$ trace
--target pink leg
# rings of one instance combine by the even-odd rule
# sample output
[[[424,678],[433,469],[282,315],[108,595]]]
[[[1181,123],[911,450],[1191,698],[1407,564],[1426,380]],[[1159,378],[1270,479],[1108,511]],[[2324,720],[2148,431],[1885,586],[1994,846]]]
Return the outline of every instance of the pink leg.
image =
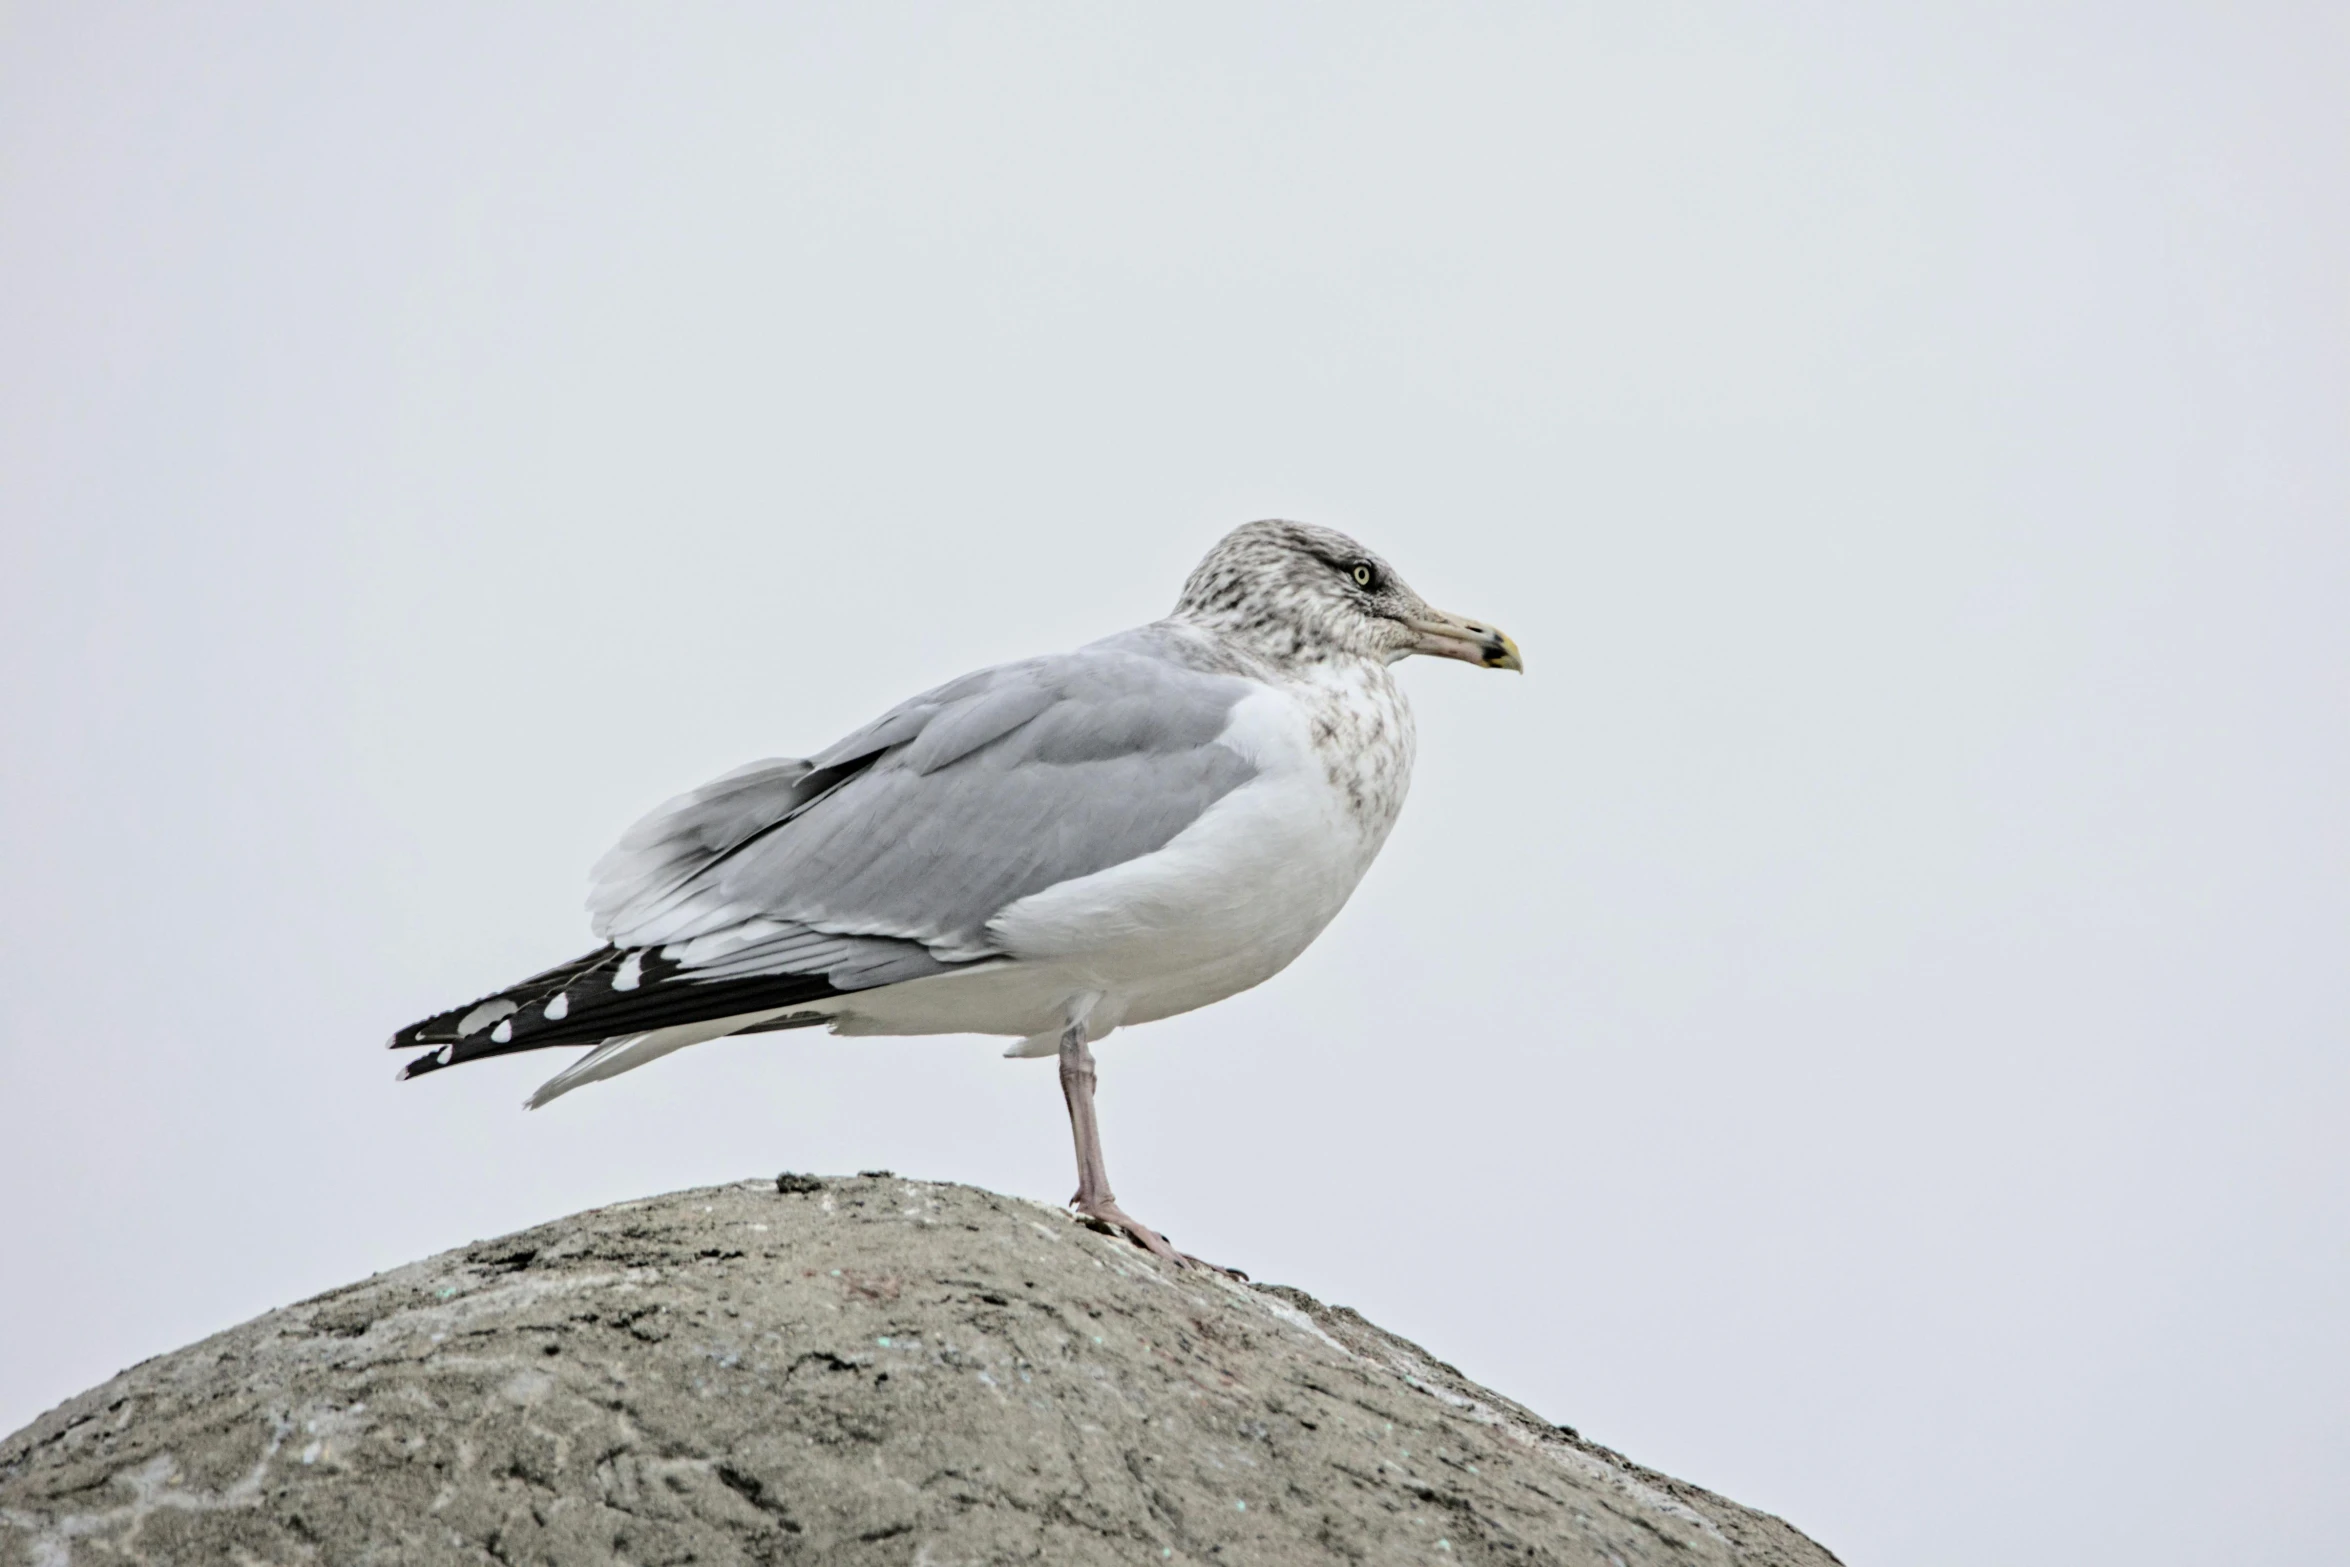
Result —
[[[1079,1186],[1071,1204],[1083,1215],[1119,1229],[1151,1253],[1180,1266],[1189,1261],[1156,1232],[1128,1216],[1116,1204],[1106,1173],[1095,1110],[1096,1068],[1082,1020],[1063,1031],[1060,1043],[1060,1078],[1069,1110],[1079,1167]]]

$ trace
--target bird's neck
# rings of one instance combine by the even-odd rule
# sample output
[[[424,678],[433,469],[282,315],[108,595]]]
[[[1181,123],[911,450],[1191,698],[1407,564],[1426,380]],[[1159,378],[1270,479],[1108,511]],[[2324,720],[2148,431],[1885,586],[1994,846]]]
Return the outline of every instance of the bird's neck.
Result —
[[[1300,673],[1289,684],[1307,715],[1316,750],[1328,780],[1360,837],[1365,866],[1383,843],[1404,803],[1416,754],[1416,724],[1404,692],[1387,664],[1380,660],[1356,657],[1319,665]]]
[[[1280,621],[1234,613],[1219,613],[1180,609],[1159,624],[1186,640],[1211,647],[1254,678],[1272,681],[1319,680],[1360,666],[1381,667],[1377,661],[1328,639]]]

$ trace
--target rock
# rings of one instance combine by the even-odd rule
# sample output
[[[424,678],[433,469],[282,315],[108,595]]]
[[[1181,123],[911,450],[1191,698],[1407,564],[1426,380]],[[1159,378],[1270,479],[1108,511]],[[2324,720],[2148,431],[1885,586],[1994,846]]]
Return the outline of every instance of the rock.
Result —
[[[1539,1419],[1343,1308],[1201,1270],[1172,1271],[1057,1209],[972,1189],[875,1176],[763,1180],[616,1205],[438,1256],[281,1310],[120,1374],[0,1443],[0,1563],[819,1563],[1476,1562],[1794,1566],[1835,1560],[1785,1523],[1648,1470]]]

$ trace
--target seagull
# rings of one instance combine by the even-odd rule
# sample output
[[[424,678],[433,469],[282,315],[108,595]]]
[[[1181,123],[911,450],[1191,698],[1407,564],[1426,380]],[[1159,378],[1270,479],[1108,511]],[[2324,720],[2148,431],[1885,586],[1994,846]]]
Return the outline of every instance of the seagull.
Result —
[[[1265,982],[1295,959],[1339,912],[1383,845],[1403,804],[1415,751],[1414,718],[1391,666],[1415,653],[1522,671],[1518,647],[1497,629],[1431,608],[1377,555],[1336,530],[1272,519],[1233,529],[1197,565],[1167,617],[1070,651],[981,669],[913,698],[813,757],[759,760],[665,804],[631,828],[591,871],[588,911],[599,948],[482,999],[401,1028],[392,1048],[426,1047],[401,1076],[555,1045],[593,1047],[531,1095],[530,1109],[704,1040],[819,1025],[848,1036],[972,1033],[1014,1037],[1009,1057],[1057,1057],[1080,1170],[1074,1209],[1178,1266],[1189,1260],[1118,1206],[1107,1177],[1096,1113],[1094,1044],[1117,1028],[1189,1012]]]

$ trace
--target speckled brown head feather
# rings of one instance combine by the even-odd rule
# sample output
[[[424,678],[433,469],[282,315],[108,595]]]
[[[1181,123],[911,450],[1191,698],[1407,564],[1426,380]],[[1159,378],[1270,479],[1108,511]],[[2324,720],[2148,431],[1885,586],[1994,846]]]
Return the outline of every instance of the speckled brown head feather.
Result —
[[[1496,667],[1519,668],[1517,648],[1493,629],[1433,609],[1379,556],[1342,532],[1292,521],[1262,520],[1236,527],[1211,550],[1188,578],[1171,618],[1199,626],[1282,667],[1297,668],[1349,657],[1391,662],[1416,652],[1433,653]]]

